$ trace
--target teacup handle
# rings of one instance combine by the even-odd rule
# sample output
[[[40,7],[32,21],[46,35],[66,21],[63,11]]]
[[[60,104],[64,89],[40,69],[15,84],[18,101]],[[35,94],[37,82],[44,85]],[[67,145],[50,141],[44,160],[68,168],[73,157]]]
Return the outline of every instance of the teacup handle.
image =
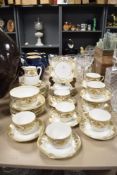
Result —
[[[104,76],[101,76],[100,81],[103,81],[104,80]]]
[[[42,68],[41,67],[37,67],[37,70],[40,70],[38,76],[39,76],[39,80],[42,73]]]

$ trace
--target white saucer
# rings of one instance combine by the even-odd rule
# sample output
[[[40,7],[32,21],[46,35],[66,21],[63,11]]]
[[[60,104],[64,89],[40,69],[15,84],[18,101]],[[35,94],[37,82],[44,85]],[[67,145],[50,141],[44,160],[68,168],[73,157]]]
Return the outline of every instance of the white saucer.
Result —
[[[80,137],[76,134],[73,134],[73,135],[70,140],[69,143],[62,148],[57,148],[51,144],[51,143],[46,135],[43,135],[42,138],[37,140],[37,145],[40,151],[46,155],[50,158],[55,159],[62,159],[71,157],[76,154],[76,152],[80,149],[81,145],[81,141]]]
[[[80,94],[81,97],[85,100],[90,102],[99,103],[106,102],[110,100],[111,99],[111,95],[110,91],[106,90],[105,91],[103,95],[98,98],[92,98],[88,92],[87,93],[86,89],[83,89]]]
[[[112,138],[116,135],[116,130],[113,124],[111,123],[113,122],[110,122],[110,126],[106,129],[103,131],[97,131],[93,129],[89,121],[88,120],[87,118],[86,120],[85,120],[81,123],[80,124],[80,128],[83,133],[88,136],[94,139],[99,140],[108,140]]]
[[[18,104],[17,106],[17,103],[11,104],[11,108],[12,108],[19,111],[22,111],[29,110],[27,111],[37,109],[45,103],[45,97],[43,95],[39,94],[35,103],[29,106],[28,104],[24,106]]]
[[[112,109],[110,104],[108,103],[94,103],[88,102],[82,99],[82,103],[81,101],[82,105],[82,108],[84,112],[88,112],[93,109],[96,108],[104,109],[110,112]]]
[[[8,135],[14,140],[18,142],[25,142],[33,140],[37,138],[37,137],[42,135],[44,130],[44,125],[42,121],[38,120],[37,121],[37,127],[36,131],[29,134],[25,134],[21,133],[17,130],[13,124],[10,124],[9,128],[8,129]]]
[[[59,98],[54,97],[56,96],[49,95],[48,97],[48,101],[49,105],[55,108],[57,104],[63,102],[63,99]],[[67,102],[73,103],[76,104],[76,99],[71,97],[70,96],[67,100]],[[64,101],[66,101],[65,99]]]
[[[62,117],[56,112],[57,111],[53,109],[53,110],[50,111],[49,123],[56,122],[60,121],[65,123],[71,127],[73,127],[79,124],[81,120],[81,118],[75,111],[72,116],[68,117]]]

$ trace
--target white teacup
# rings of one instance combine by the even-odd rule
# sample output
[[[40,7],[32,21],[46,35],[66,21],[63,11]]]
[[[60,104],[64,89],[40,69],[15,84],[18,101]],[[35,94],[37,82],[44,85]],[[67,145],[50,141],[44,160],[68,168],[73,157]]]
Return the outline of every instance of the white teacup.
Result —
[[[105,84],[103,82],[99,81],[91,81],[87,82],[87,90],[88,94],[92,97],[90,98],[100,98],[103,94],[105,90]]]
[[[21,86],[13,88],[10,92],[11,102],[12,106],[14,104],[17,106],[23,107],[28,106],[33,106],[37,104],[38,102],[38,100],[39,88],[34,86]]]
[[[71,136],[72,131],[70,127],[71,126],[66,125],[65,123],[59,122],[54,122],[50,124],[49,124],[46,129],[45,132],[48,137],[50,141],[55,147],[60,148],[64,147],[69,141]]]
[[[70,90],[68,89],[69,90],[65,89],[63,90],[61,89],[57,89],[59,90],[54,90],[54,95],[62,97],[60,96],[69,96],[70,94]]]
[[[24,134],[29,134],[35,131],[36,130],[35,123],[36,117],[34,113],[29,111],[25,111],[17,113],[12,117],[12,121],[14,125],[18,131]]]
[[[67,113],[70,113],[74,111],[75,110],[75,106],[73,102],[64,101],[57,103],[55,106],[56,110],[61,113],[65,113],[63,114]]]
[[[110,120],[111,120],[111,115],[108,111],[98,108],[94,108],[96,109],[90,110],[88,116],[89,114],[89,120],[93,129],[97,131],[103,131],[108,128]]]
[[[91,72],[90,73],[86,73],[86,81],[103,81],[104,80],[104,76],[99,75],[101,74]]]

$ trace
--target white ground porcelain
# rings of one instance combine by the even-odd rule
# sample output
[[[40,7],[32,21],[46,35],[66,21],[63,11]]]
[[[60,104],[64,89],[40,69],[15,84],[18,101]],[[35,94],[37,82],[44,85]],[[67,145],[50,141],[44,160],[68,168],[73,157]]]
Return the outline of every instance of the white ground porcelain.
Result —
[[[50,158],[57,159],[61,159],[71,157],[76,154],[76,152],[80,149],[81,145],[81,141],[78,135],[75,135],[75,137],[71,137],[71,138],[68,143],[61,148],[57,148],[53,146],[55,145],[52,145],[47,136],[45,134],[41,139],[41,143],[38,143],[37,141],[38,146],[42,152],[48,156]]]
[[[70,90],[66,90],[60,89],[62,90],[58,89],[60,90],[54,90],[54,94],[60,96],[65,96],[70,94]]]
[[[16,113],[12,118],[13,123],[20,126],[32,123],[36,118],[35,114],[33,112],[27,111],[21,111],[23,112]]]
[[[56,110],[57,110],[64,113],[65,112],[71,112],[75,110],[75,106],[74,103],[69,102],[65,101],[63,102],[57,103],[55,106]]]
[[[86,77],[89,78],[94,79],[98,79],[102,76],[101,75],[97,73],[91,73],[93,72],[89,73],[86,73]]]
[[[111,114],[107,111],[102,109],[96,108],[94,109],[90,111],[89,110],[89,114],[90,118],[94,119],[94,120],[103,122],[108,121],[111,119]]]
[[[55,139],[59,140],[68,138],[71,134],[71,132],[72,132],[70,127],[64,123],[60,122],[56,122],[49,124],[46,129],[45,132],[48,137],[54,140],[57,140]]]
[[[74,114],[67,118],[63,117],[59,117],[61,116],[54,114],[56,115],[51,115],[50,119],[49,117],[49,121],[50,123],[57,122],[63,122],[68,125],[68,126],[73,127],[79,124],[80,120],[81,120],[80,115],[79,117],[77,113],[76,115],[76,111]]]
[[[57,64],[55,68],[55,73],[57,76],[58,77],[62,79],[62,78],[65,79],[63,78],[68,79],[69,79],[70,76],[71,78],[72,71],[71,66],[68,64],[64,62],[61,62]]]
[[[18,131],[13,124],[10,124],[10,132],[8,133],[10,137],[14,140],[19,142],[23,142],[30,141],[36,139],[39,135],[41,131],[41,129],[38,122],[37,122],[35,126],[35,130],[31,130],[33,131],[29,134],[24,134]]]
[[[57,83],[53,85],[53,89],[56,90],[69,90],[70,88],[70,87],[66,85],[58,84]]]
[[[38,94],[39,92],[39,88],[34,86],[21,86],[14,88],[10,91],[10,95],[13,97],[18,98],[22,98],[31,97]]]
[[[89,93],[85,90],[83,89],[81,92],[81,97],[85,100],[90,102],[99,103],[106,102],[110,100],[111,98],[111,93],[107,90],[105,90],[105,93],[101,95],[97,98],[92,98]]]
[[[38,75],[34,76],[26,76],[25,74],[24,79],[24,84],[27,85],[36,85],[40,82],[39,77]]]
[[[97,88],[100,89],[105,88],[105,84],[103,82],[97,81],[90,81],[88,82],[87,83],[87,87],[91,88],[94,89],[92,88],[97,89]]]
[[[84,123],[84,124],[80,126],[80,128],[84,134],[94,139],[101,140],[106,140],[110,139],[115,136],[114,126],[112,125],[111,125],[107,128],[105,128],[105,130],[98,132],[100,131],[97,131],[94,129],[93,128],[88,120],[85,122]]]

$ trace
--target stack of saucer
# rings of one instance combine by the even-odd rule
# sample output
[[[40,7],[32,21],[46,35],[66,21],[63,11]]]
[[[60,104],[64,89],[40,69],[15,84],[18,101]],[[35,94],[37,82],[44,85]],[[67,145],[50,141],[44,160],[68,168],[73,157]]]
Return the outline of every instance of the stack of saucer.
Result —
[[[9,126],[8,135],[14,140],[18,142],[25,142],[33,140],[42,135],[44,131],[44,125],[42,121],[36,119],[36,115],[32,112],[28,111],[23,111],[25,112],[20,112],[16,114],[13,116],[12,117],[12,122]]]
[[[45,100],[44,95],[43,97],[40,93],[39,95],[39,88],[38,88],[34,86],[18,86],[20,87],[13,88],[10,92],[10,108],[11,114],[16,114],[17,112],[26,111],[31,111],[35,113],[36,115],[37,116],[41,114],[43,111],[44,113],[45,107]]]
[[[73,133],[70,127],[64,123],[60,122],[55,122],[48,125],[45,131],[45,134],[37,141],[37,145],[40,151],[50,158],[55,159],[60,159],[67,158],[71,157],[76,154],[76,152],[80,149],[81,145],[81,140],[79,136],[77,134]]]
[[[78,125],[80,121],[80,117],[79,117],[77,112],[76,110],[75,103],[76,103],[75,99],[73,99],[70,95],[70,90],[66,88],[66,86],[61,87],[57,88],[53,91],[53,95],[49,95],[49,102],[50,106],[54,107],[52,108],[51,108],[49,113],[50,115],[49,122],[61,121],[66,123],[67,124],[72,127]]]

